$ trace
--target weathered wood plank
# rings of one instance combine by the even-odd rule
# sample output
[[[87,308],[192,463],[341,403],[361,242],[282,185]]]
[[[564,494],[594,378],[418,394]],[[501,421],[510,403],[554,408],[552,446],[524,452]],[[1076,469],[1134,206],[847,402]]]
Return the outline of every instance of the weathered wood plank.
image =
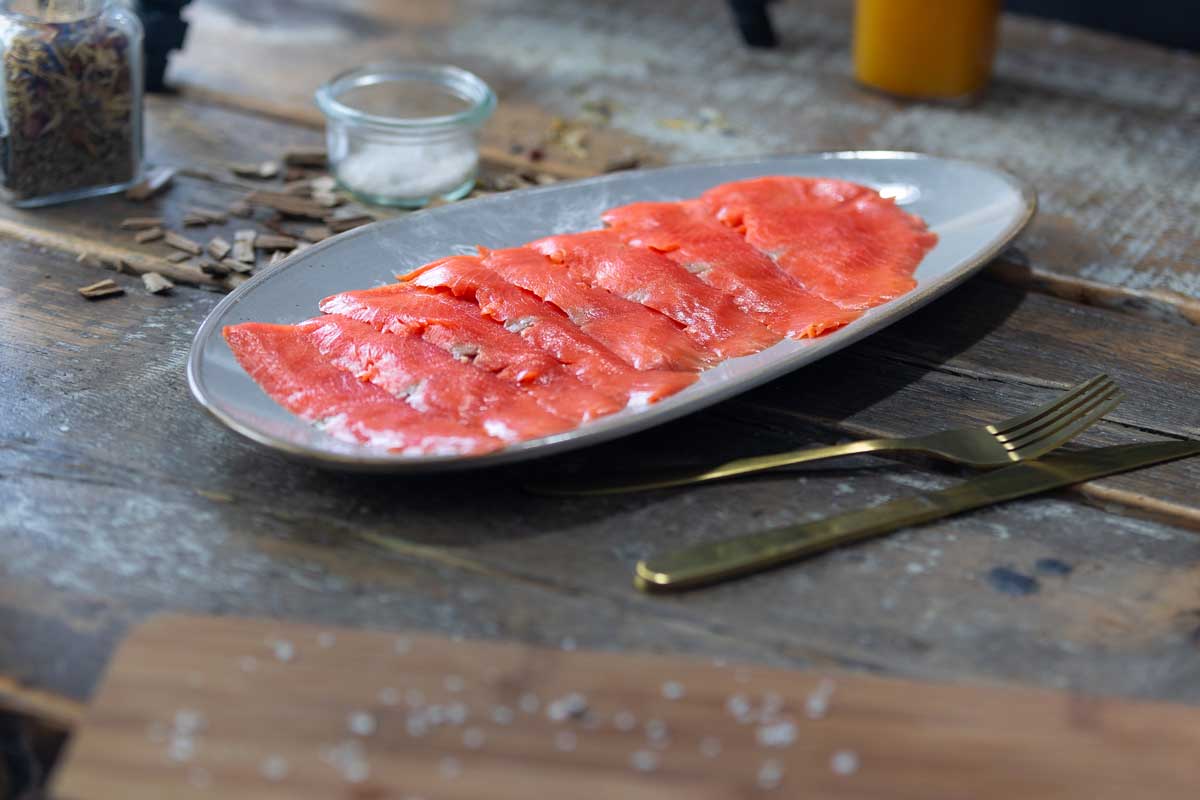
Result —
[[[359,4],[353,14],[313,9],[285,42],[274,33],[280,18],[225,0],[195,8],[188,47],[173,60],[174,80],[239,97],[259,110],[264,101],[311,118],[311,91],[331,74],[381,54],[454,61],[480,72],[500,90],[503,108],[539,107],[552,114],[577,116],[588,102],[613,105],[612,126],[682,160],[775,152],[855,148],[912,149],[995,164],[1027,178],[1041,193],[1041,214],[1018,244],[1029,264],[1067,284],[1093,282],[1133,291],[1128,307],[1150,290],[1200,299],[1200,240],[1193,221],[1200,215],[1200,151],[1192,145],[1200,136],[1200,57],[1048,23],[1011,18],[1005,24],[995,83],[982,104],[960,109],[895,101],[859,90],[849,81],[849,4],[836,0],[781,5],[773,9],[784,44],[775,52],[741,49],[724,8],[685,2],[591,4],[550,0],[501,7],[465,0],[453,5],[454,12],[407,26],[380,25],[380,33],[366,40],[353,38],[393,5],[382,1]],[[323,42],[355,40],[355,47],[297,46],[299,40],[320,35]],[[242,79],[249,70],[265,78],[250,84]]]
[[[697,652],[783,665],[833,664],[926,678],[1007,680],[1200,702],[1195,645],[1199,543],[1186,531],[1072,503],[1068,496],[1035,499],[931,525],[790,569],[682,598],[647,598],[629,588],[631,564],[653,550],[840,511],[953,482],[955,473],[911,464],[864,460],[687,492],[588,500],[533,499],[518,489],[528,471],[619,459],[755,452],[836,438],[850,430],[888,425],[902,433],[935,419],[989,418],[1050,397],[1064,372],[983,374],[990,350],[976,350],[1021,313],[1077,315],[1070,304],[1032,295],[1013,307],[1001,288],[978,289],[997,301],[970,325],[954,310],[965,298],[951,294],[889,344],[874,339],[753,395],[653,432],[545,465],[405,481],[324,473],[260,450],[207,420],[188,396],[182,368],[194,326],[219,298],[182,287],[170,298],[133,291],[101,308],[72,295],[77,280],[91,273],[69,259],[8,242],[0,285],[0,397],[22,397],[0,416],[0,608],[0,672],[76,699],[87,695],[115,641],[129,625],[158,610],[253,613],[335,624],[404,627],[547,644],[569,641],[607,649]],[[1146,473],[1151,497],[1168,497],[1187,477],[1180,464]],[[1047,336],[1045,363],[1073,361],[1085,373],[1080,344]],[[1108,336],[1124,317],[1086,309],[1078,322]],[[1069,575],[1038,573],[1038,562],[1051,557],[1072,569]],[[872,418],[868,410],[891,397],[897,420]],[[1147,391],[1179,391],[1134,371]],[[1103,438],[1124,437],[1128,424],[1103,428]],[[1162,420],[1126,418],[1151,428]]]

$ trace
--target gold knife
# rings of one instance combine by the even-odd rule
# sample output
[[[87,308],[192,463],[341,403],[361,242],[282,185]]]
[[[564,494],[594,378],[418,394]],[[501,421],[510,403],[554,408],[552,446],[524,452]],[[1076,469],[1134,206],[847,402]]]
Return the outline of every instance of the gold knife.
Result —
[[[896,530],[1000,502],[1146,466],[1200,454],[1200,441],[1183,440],[1107,447],[1051,455],[1038,460],[1019,463],[964,482],[944,490],[906,498],[812,522],[782,527],[718,542],[694,546],[637,563],[634,585],[644,591],[666,591],[683,590],[762,570]]]

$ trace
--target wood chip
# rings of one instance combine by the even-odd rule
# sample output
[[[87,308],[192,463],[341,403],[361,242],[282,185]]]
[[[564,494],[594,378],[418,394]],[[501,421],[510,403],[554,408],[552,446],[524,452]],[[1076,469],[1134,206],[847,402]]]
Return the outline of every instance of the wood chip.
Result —
[[[95,283],[79,288],[78,291],[85,299],[94,300],[121,295],[124,294],[124,289],[110,279],[105,279]]]
[[[309,242],[316,243],[332,236],[333,234],[332,230],[327,226],[312,226],[304,228],[301,232],[301,237]]]
[[[156,272],[146,272],[141,277],[144,285],[147,291],[152,294],[160,294],[168,292],[175,287],[174,283],[164,276]]]
[[[253,245],[256,249],[263,250],[292,250],[299,244],[298,240],[290,236],[275,234],[258,234],[253,241]]]
[[[241,274],[249,274],[254,268],[254,263],[247,263],[235,260],[230,258],[226,258],[220,262],[222,266],[225,266],[233,272]]]
[[[207,243],[206,248],[207,253],[214,259],[218,261],[222,260],[230,253],[232,246],[228,241],[219,236],[213,238]]]
[[[326,147],[322,146],[297,146],[288,148],[283,155],[283,161],[285,165],[296,167],[325,167],[327,163]]]
[[[210,220],[205,216],[192,213],[187,213],[182,218],[182,224],[187,227],[206,226],[210,224]]]
[[[180,263],[189,259],[192,256],[187,252],[176,252],[169,254],[166,258],[166,260],[171,263]]]
[[[139,243],[148,243],[163,238],[165,232],[160,226],[139,231],[134,236],[135,241]]]
[[[243,200],[238,200],[228,206],[228,213],[233,216],[243,218],[247,218],[253,215],[253,208],[249,203]]]
[[[136,201],[145,201],[162,191],[170,185],[176,172],[176,168],[166,167],[160,167],[152,170],[140,181],[126,190],[125,198]]]
[[[163,223],[163,217],[131,217],[123,219],[118,226],[124,230],[143,230],[160,227]]]
[[[284,194],[291,196],[295,196],[306,197],[311,195],[313,187],[310,179],[306,177],[301,179],[287,182],[281,187],[280,191]]]
[[[221,278],[226,277],[231,274],[231,268],[225,265],[210,261],[205,260],[200,263],[200,270],[204,273],[214,277]]]
[[[228,221],[227,213],[217,210],[199,207],[193,207],[188,209],[188,213],[206,218],[210,223],[217,224],[223,224]]]
[[[283,251],[276,251],[271,254],[268,264],[268,266],[273,266],[285,259],[289,255]]]
[[[306,180],[310,177],[311,173],[309,169],[301,167],[286,167],[282,175],[283,180],[287,183],[289,183],[301,180]]]
[[[358,216],[342,218],[327,217],[325,221],[327,226],[333,234],[339,233],[365,225],[375,221],[373,217],[368,215],[360,215]]]
[[[278,162],[272,161],[267,161],[255,164],[250,164],[246,163],[232,164],[229,167],[231,172],[239,177],[263,179],[270,179],[275,177],[279,174],[280,166]]]
[[[312,194],[312,200],[319,205],[329,209],[337,206],[343,202],[343,198],[336,194],[331,192],[314,191]]]
[[[99,268],[103,266],[102,262],[95,255],[84,252],[79,254],[76,258],[76,262],[92,268]]]
[[[124,260],[118,257],[103,256],[99,259],[104,268],[112,270],[118,273],[133,273]]]
[[[257,191],[250,194],[247,198],[248,202],[273,209],[285,215],[320,220],[327,213],[326,208],[320,204],[307,199],[278,192]]]
[[[164,242],[169,246],[176,249],[194,256],[201,255],[203,250],[200,244],[179,234],[172,231],[165,231]]]
[[[244,263],[253,264],[255,261],[255,241],[258,234],[254,229],[243,229],[235,232],[232,253],[232,258],[237,261]]]

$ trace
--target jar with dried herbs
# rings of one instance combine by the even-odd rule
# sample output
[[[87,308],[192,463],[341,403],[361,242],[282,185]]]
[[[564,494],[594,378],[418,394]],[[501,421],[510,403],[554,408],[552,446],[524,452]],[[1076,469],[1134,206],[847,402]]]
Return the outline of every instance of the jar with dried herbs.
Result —
[[[139,177],[142,154],[142,26],[136,15],[117,0],[0,0],[0,182],[7,200],[17,206],[37,206],[119,191],[134,183]]]

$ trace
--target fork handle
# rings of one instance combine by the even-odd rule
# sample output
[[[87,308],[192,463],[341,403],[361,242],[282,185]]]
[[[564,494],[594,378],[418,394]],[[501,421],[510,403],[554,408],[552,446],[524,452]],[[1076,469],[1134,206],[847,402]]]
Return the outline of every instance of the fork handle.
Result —
[[[738,459],[713,466],[687,467],[657,470],[640,474],[625,472],[613,475],[563,479],[527,484],[526,489],[539,494],[554,495],[599,495],[645,491],[713,481],[793,465],[860,453],[914,449],[914,444],[909,439],[878,438],[833,445],[809,448]]]

